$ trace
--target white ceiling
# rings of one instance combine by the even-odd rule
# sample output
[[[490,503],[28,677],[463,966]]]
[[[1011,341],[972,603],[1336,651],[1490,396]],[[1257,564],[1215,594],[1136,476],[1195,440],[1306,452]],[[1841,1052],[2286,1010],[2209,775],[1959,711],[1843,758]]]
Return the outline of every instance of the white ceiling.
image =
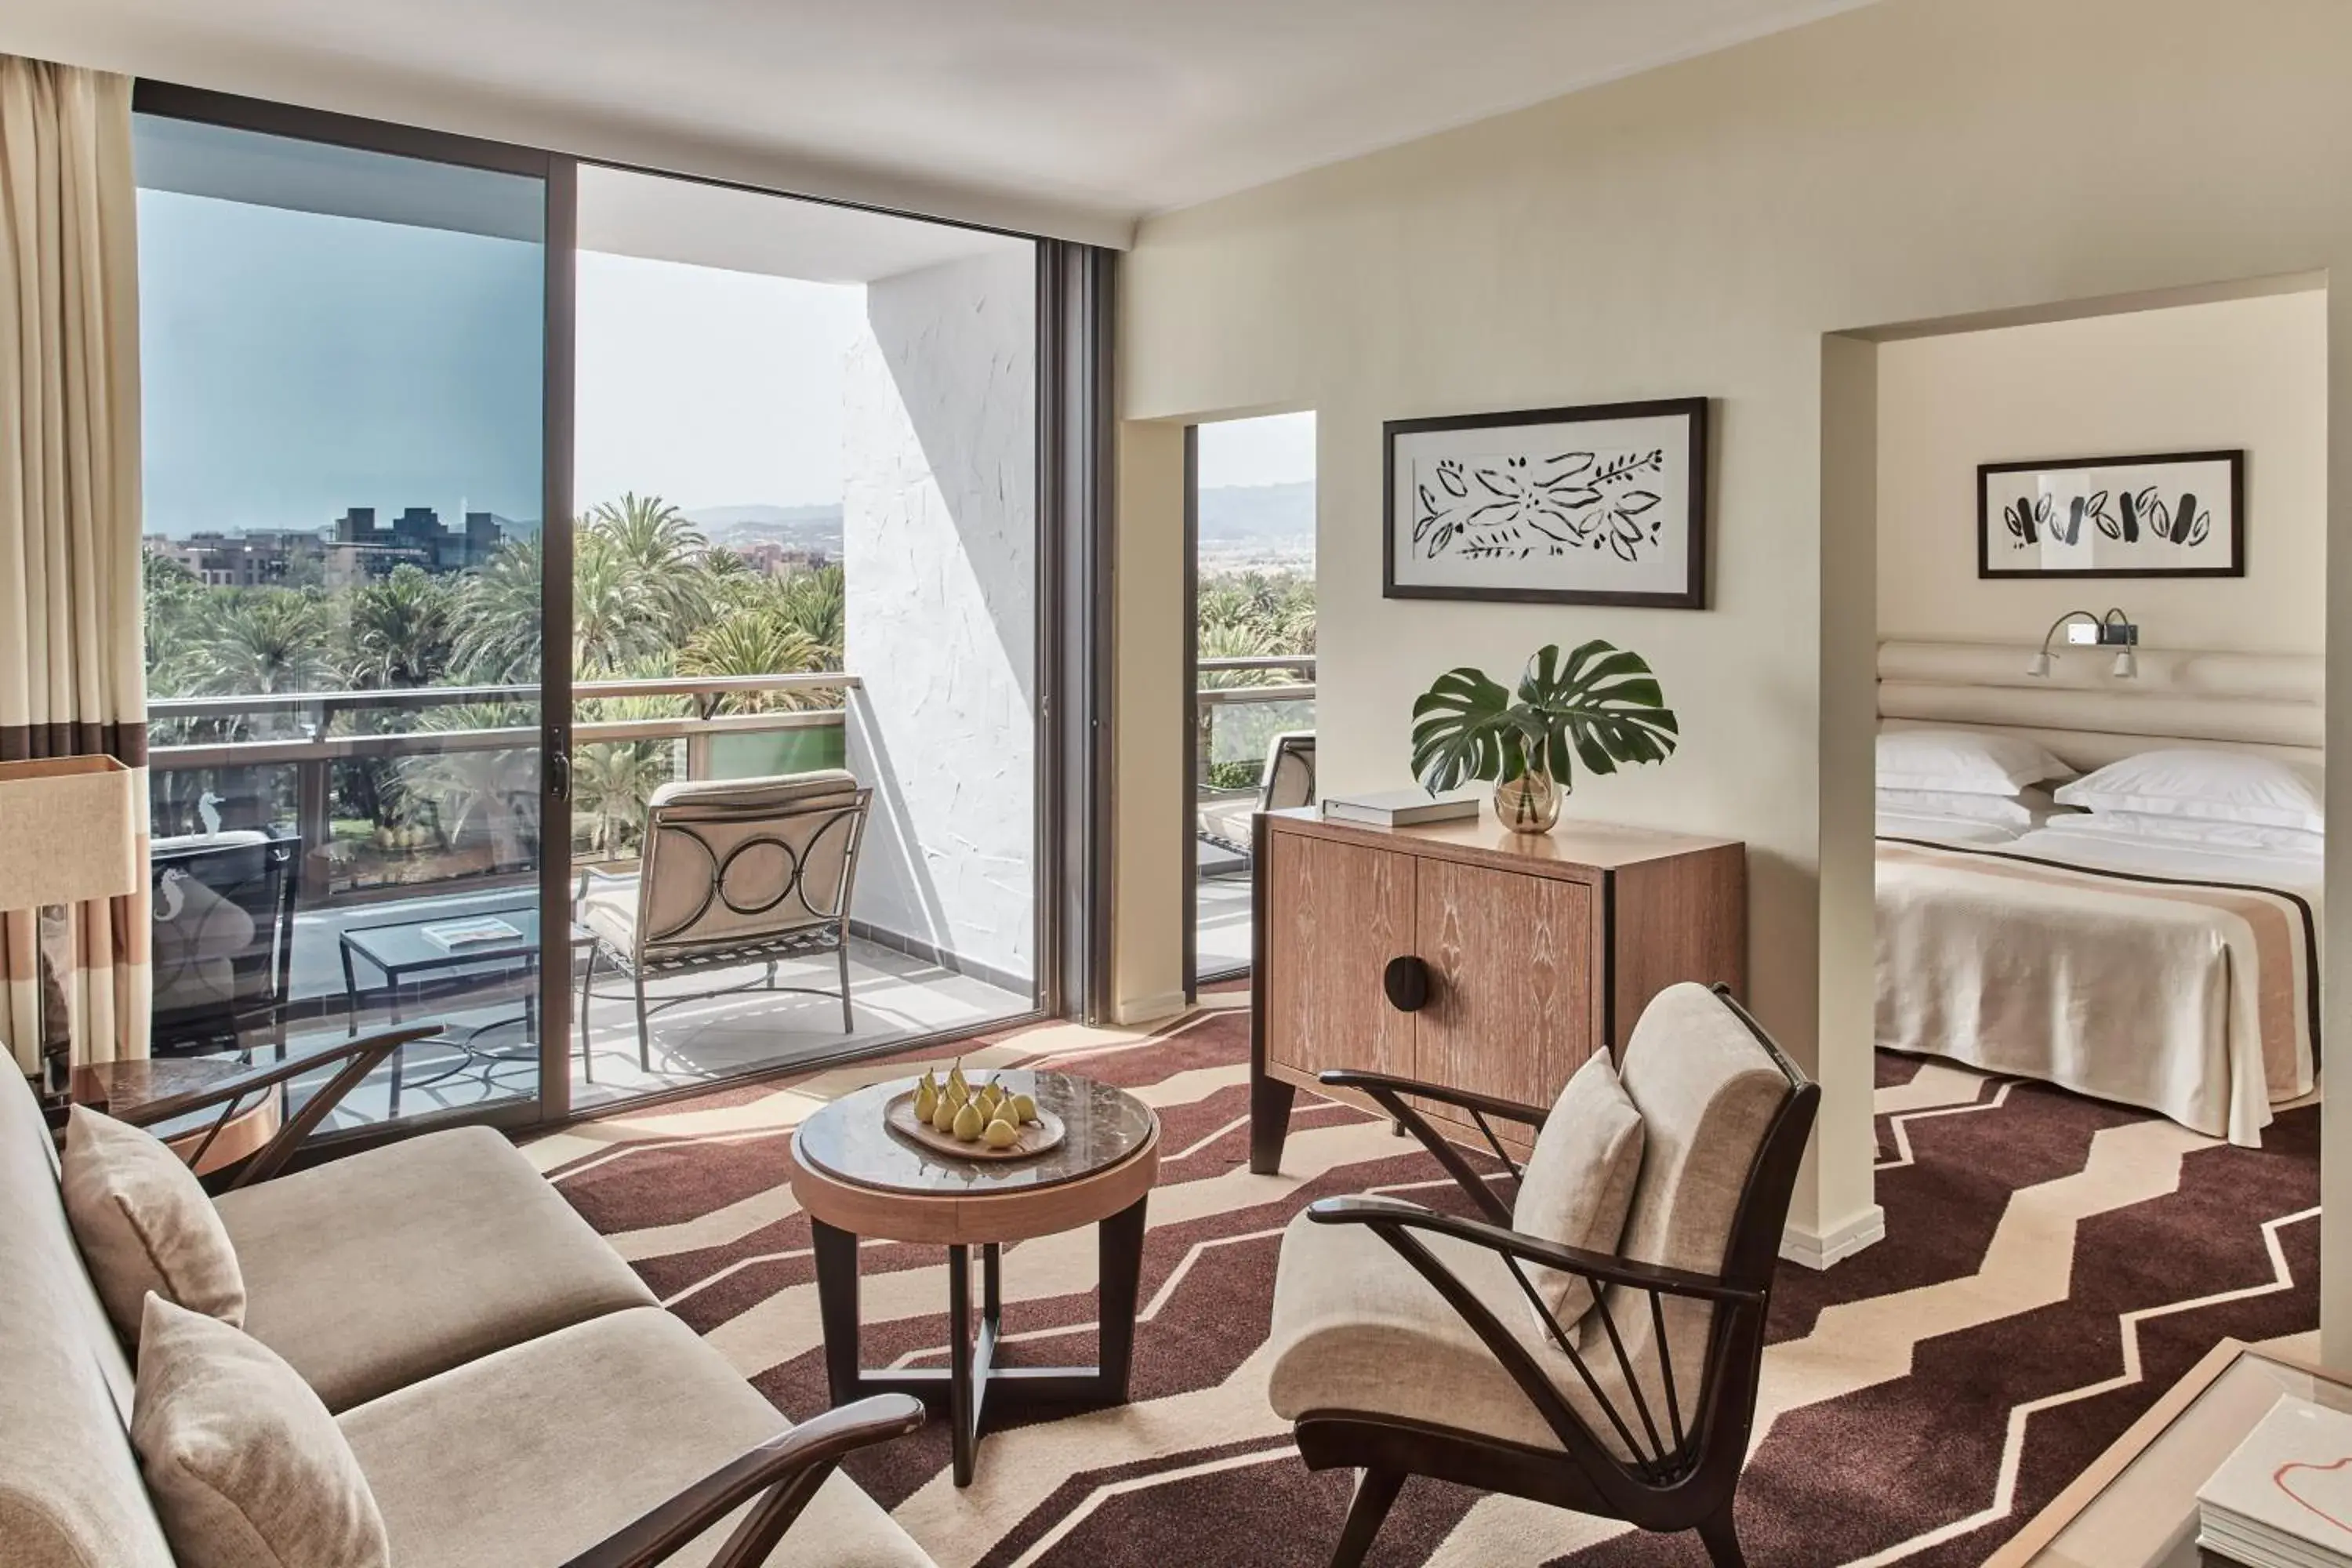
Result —
[[[1137,216],[1227,193],[1857,6],[1868,0],[9,0],[0,7],[0,49],[604,156],[1117,244]]]

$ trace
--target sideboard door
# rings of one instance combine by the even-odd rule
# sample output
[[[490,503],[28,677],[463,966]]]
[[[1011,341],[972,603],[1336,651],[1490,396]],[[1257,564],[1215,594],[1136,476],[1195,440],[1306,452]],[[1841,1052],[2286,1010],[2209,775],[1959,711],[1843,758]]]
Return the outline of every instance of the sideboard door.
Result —
[[[1381,973],[1391,959],[1413,952],[1415,858],[1408,854],[1294,833],[1271,834],[1271,897],[1263,901],[1269,921],[1265,1058],[1307,1075],[1338,1067],[1409,1075],[1414,1063],[1414,1019],[1387,1004]]]
[[[1416,1078],[1545,1108],[1595,1047],[1591,981],[1593,893],[1583,882],[1507,872],[1433,858],[1423,860],[1418,875],[1417,938],[1433,981],[1431,1002],[1418,1016]],[[1462,1116],[1433,1105],[1434,1114]]]

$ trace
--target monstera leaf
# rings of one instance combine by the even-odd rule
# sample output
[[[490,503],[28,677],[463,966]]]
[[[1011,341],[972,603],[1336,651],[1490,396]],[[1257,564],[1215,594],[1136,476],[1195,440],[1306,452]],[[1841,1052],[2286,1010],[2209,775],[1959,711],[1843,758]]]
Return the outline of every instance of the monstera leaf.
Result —
[[[1533,720],[1528,732],[1540,735],[1545,761],[1553,777],[1564,784],[1570,778],[1569,749],[1595,774],[1613,773],[1620,763],[1657,763],[1672,753],[1679,742],[1676,716],[1664,706],[1661,688],[1642,656],[1597,639],[1580,646],[1562,661],[1557,646],[1546,646],[1530,659],[1517,689],[1518,707]]]
[[[1596,639],[1579,647],[1563,659],[1557,645],[1544,647],[1530,659],[1515,695],[1474,667],[1448,670],[1413,704],[1412,763],[1416,774],[1432,795],[1453,789],[1468,780],[1502,781],[1527,771],[1529,758],[1538,758],[1552,777],[1566,786],[1577,759],[1596,774],[1614,773],[1620,763],[1662,762],[1678,743],[1678,724],[1649,668],[1640,656]]]
[[[1446,672],[1413,704],[1412,766],[1417,777],[1433,795],[1456,787],[1466,780],[1498,780],[1522,771],[1523,734],[1518,720],[1511,710],[1511,692],[1475,668],[1463,667]]]

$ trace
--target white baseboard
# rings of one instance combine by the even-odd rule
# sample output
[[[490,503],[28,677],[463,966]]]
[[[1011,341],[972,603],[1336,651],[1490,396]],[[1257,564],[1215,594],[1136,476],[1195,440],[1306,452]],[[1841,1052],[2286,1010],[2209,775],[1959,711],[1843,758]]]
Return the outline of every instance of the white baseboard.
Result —
[[[1826,1232],[1818,1232],[1793,1225],[1785,1226],[1779,1253],[1782,1258],[1814,1269],[1823,1269],[1884,1238],[1885,1232],[1885,1217],[1882,1206],[1874,1204]]]
[[[1116,1008],[1114,1016],[1118,1026],[1129,1026],[1155,1023],[1183,1012],[1188,1005],[1182,990],[1124,1000]]]

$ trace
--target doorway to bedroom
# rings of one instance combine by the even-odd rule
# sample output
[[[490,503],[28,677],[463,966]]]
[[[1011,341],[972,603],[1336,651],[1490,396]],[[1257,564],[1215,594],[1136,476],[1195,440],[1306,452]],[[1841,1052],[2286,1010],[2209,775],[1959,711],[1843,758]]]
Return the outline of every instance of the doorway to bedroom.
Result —
[[[1921,1168],[1962,1169],[2010,1194],[1987,1211],[1975,1284],[1995,1299],[2014,1286],[1999,1241],[2035,1201],[2067,1205],[2071,1268],[2120,1269],[2116,1365],[2084,1374],[2085,1384],[2140,1360],[2131,1383],[2163,1388],[2221,1337],[2299,1337],[2316,1329],[2319,987],[2323,924],[2328,300],[2322,279],[2297,279],[1835,336],[1824,342],[1824,705],[1853,721],[1824,727],[1824,942],[1853,944],[1825,973],[1825,1015],[1870,1030],[1875,1088],[1873,1190],[1893,1242],[1930,1206]],[[2193,1213],[2195,1224],[2168,1229],[2160,1276],[2124,1239]]]

